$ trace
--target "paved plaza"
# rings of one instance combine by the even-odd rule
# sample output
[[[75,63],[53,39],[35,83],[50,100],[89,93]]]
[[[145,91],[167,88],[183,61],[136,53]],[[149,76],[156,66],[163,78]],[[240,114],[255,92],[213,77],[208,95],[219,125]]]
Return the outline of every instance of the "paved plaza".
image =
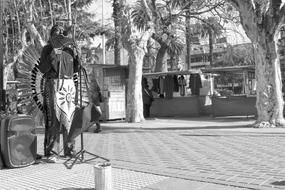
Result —
[[[285,129],[257,129],[249,127],[255,120],[248,118],[233,118],[229,119],[207,118],[157,118],[151,120],[147,120],[143,123],[132,124],[121,121],[106,122],[102,124],[103,132],[98,134],[93,132],[92,128],[84,133],[84,147],[88,151],[111,160],[112,166],[113,189],[126,190],[130,189],[153,190],[228,190],[251,189],[285,189]],[[95,189],[93,167],[93,163],[85,163],[75,164],[72,169],[66,169],[62,163],[43,163],[39,163],[25,168],[4,170],[0,170],[0,189]],[[43,133],[38,134],[38,153],[42,153]],[[80,138],[77,138],[76,148],[80,150]]]

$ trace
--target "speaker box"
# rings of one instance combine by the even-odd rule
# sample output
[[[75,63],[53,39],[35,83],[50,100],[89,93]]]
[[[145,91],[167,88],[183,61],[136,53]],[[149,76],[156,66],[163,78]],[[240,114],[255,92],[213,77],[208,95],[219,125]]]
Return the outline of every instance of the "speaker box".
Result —
[[[30,165],[34,163],[36,159],[37,149],[37,138],[35,132],[35,123],[31,116],[23,115],[11,115],[13,116],[8,116],[1,120],[1,131],[0,136],[1,150],[2,156],[5,166],[9,168],[13,168],[22,167]]]

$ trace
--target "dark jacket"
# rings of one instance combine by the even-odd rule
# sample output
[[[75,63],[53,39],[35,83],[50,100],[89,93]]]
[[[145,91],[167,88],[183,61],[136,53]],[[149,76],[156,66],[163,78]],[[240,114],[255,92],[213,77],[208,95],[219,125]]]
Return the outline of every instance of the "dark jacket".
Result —
[[[152,93],[149,89],[148,86],[143,86],[142,88],[143,100],[143,104],[146,104],[151,105],[154,99]]]
[[[43,47],[41,54],[41,56],[39,66],[40,71],[45,74],[49,77],[54,78],[56,78],[64,76],[72,77],[74,72],[78,72],[79,63],[78,58],[78,57],[74,55],[74,53],[72,49],[68,47],[64,47],[61,55],[56,55],[51,44],[49,42],[47,45]],[[60,62],[61,60],[61,65],[59,64]],[[59,70],[60,66],[61,68],[59,72]]]
[[[100,103],[104,101],[103,95],[102,95],[100,87],[96,79],[92,79],[89,84],[89,90],[91,101],[91,102],[97,106],[100,106]]]
[[[200,88],[202,88],[202,84],[200,74],[194,73],[196,74],[192,74],[190,75],[189,84],[189,88],[191,88],[191,91],[192,95],[200,95]]]

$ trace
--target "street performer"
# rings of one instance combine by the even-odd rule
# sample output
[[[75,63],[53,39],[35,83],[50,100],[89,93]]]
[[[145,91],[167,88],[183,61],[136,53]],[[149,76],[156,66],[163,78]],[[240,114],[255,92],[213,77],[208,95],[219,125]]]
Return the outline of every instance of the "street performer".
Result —
[[[74,47],[74,41],[70,38],[64,35],[63,27],[55,24],[51,29],[50,34],[50,38],[46,46],[43,47],[41,54],[39,66],[40,71],[44,74],[44,79],[45,83],[43,91],[44,91],[44,104],[45,126],[44,155],[47,157],[51,156],[55,154],[59,155],[59,151],[53,149],[59,146],[60,131],[63,134],[64,156],[72,156],[74,152],[74,143],[67,143],[67,137],[72,121],[78,98],[78,89],[73,79],[74,74],[78,72],[79,66],[79,61],[77,53],[70,45]]]

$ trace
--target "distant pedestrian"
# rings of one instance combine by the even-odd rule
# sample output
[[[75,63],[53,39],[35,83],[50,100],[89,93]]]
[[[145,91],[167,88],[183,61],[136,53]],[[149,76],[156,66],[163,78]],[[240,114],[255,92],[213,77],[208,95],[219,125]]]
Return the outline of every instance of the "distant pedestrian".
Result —
[[[143,113],[145,118],[149,118],[150,116],[150,106],[151,108],[152,103],[154,100],[151,90],[149,88],[148,83],[146,78],[143,78],[142,81],[142,88],[143,104]]]
[[[90,80],[89,93],[90,103],[94,104],[92,109],[93,109],[91,113],[97,112],[96,113],[98,114],[92,114],[94,117],[94,115],[98,115],[99,117],[97,118],[95,117],[91,118],[91,121],[93,121],[93,126],[95,123],[96,127],[96,130],[95,128],[94,133],[98,133],[102,131],[99,118],[102,114],[102,111],[100,107],[100,102],[101,104],[104,100],[104,98],[101,92],[100,86],[99,85],[94,74],[90,76]],[[94,70],[93,73],[95,72]]]

